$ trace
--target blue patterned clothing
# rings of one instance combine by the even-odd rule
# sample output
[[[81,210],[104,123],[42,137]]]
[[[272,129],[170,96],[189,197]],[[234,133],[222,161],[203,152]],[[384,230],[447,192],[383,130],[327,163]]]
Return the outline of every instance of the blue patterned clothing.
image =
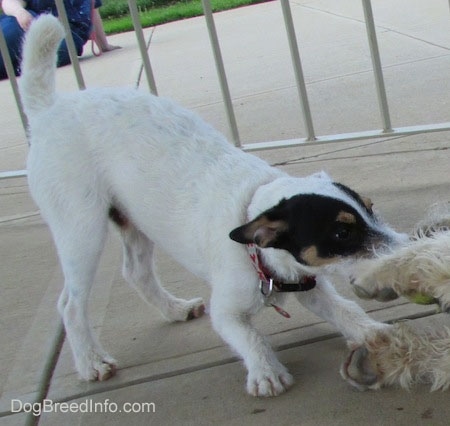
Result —
[[[74,42],[79,57],[83,52],[83,47],[89,39],[92,28],[91,17],[92,0],[63,0],[65,6]],[[22,41],[25,33],[18,23],[15,17],[3,14],[0,14],[0,27],[3,32],[16,75],[20,75],[20,69],[22,45]],[[25,9],[35,17],[42,14],[49,13],[57,17],[58,15],[54,0],[26,0]],[[65,40],[63,40],[58,51],[58,66],[66,65],[70,63],[70,58],[67,46]],[[2,56],[0,54],[0,79],[8,78]],[[95,0],[94,8],[101,7],[101,0]]]

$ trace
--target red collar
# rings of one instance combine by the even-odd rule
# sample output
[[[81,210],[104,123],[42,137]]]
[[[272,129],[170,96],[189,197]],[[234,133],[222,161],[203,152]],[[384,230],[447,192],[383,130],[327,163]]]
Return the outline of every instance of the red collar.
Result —
[[[272,278],[270,272],[263,264],[259,255],[256,244],[248,244],[247,247],[250,258],[255,269],[258,275],[260,280],[269,283],[272,279],[273,287],[274,291],[279,292],[287,292],[308,291],[314,288],[316,284],[315,276],[303,276],[298,283],[285,283],[276,280]]]
[[[262,262],[255,244],[248,244],[247,249],[251,260],[260,280],[260,291],[264,297],[265,305],[274,307],[276,311],[287,318],[291,318],[289,314],[281,308],[269,302],[269,299],[273,292],[291,292],[308,291],[314,288],[316,284],[315,276],[303,276],[299,282],[295,283],[286,283],[273,279],[268,269],[264,266]]]

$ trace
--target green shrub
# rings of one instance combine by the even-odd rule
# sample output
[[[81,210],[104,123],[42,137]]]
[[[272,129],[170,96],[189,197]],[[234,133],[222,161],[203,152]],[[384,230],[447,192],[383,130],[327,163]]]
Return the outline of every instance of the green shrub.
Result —
[[[140,15],[141,23],[143,27],[148,27],[201,15],[203,11],[201,0],[137,0],[137,4]],[[132,23],[129,14],[128,4],[127,0],[102,0],[103,5],[100,9],[100,13],[104,21],[104,29],[107,34],[129,31],[133,29]],[[226,10],[242,6],[259,3],[272,0],[211,0],[211,4],[213,12]]]
[[[129,12],[127,0],[103,0],[103,5],[100,9],[101,16],[105,19],[116,18],[122,17],[128,15]],[[183,0],[179,1],[173,0],[136,0],[137,6],[140,13],[148,11],[152,9],[169,6],[175,4],[183,4],[190,3],[190,1]]]

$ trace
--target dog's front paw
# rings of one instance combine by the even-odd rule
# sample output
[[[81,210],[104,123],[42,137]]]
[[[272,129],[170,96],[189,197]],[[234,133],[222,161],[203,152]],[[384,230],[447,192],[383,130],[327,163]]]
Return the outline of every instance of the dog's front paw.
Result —
[[[293,376],[289,373],[285,367],[281,365],[275,369],[262,369],[257,371],[249,372],[247,380],[247,389],[248,393],[254,396],[267,397],[277,396],[286,391],[293,385],[294,381]]]
[[[106,354],[103,356],[93,352],[92,352],[87,356],[81,362],[77,363],[77,369],[82,379],[88,381],[104,381],[109,379],[114,376],[117,370],[117,362],[112,358]]]

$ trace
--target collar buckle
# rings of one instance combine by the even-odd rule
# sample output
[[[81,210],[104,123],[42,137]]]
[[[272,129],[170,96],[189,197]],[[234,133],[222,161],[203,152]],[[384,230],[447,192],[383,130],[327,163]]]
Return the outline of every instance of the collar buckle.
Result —
[[[259,284],[259,289],[263,297],[264,303],[267,306],[271,306],[279,313],[288,319],[290,316],[286,311],[270,302],[271,297],[274,292],[291,292],[308,291],[314,288],[316,284],[315,276],[305,276],[297,283],[284,283],[276,281],[271,277],[267,277],[267,271],[261,263],[259,254],[254,244],[248,244],[247,247],[250,258],[257,274],[260,279]]]
[[[269,298],[272,294],[274,290],[274,279],[270,278],[266,280],[261,279],[259,283],[259,288],[261,293],[265,298]]]

